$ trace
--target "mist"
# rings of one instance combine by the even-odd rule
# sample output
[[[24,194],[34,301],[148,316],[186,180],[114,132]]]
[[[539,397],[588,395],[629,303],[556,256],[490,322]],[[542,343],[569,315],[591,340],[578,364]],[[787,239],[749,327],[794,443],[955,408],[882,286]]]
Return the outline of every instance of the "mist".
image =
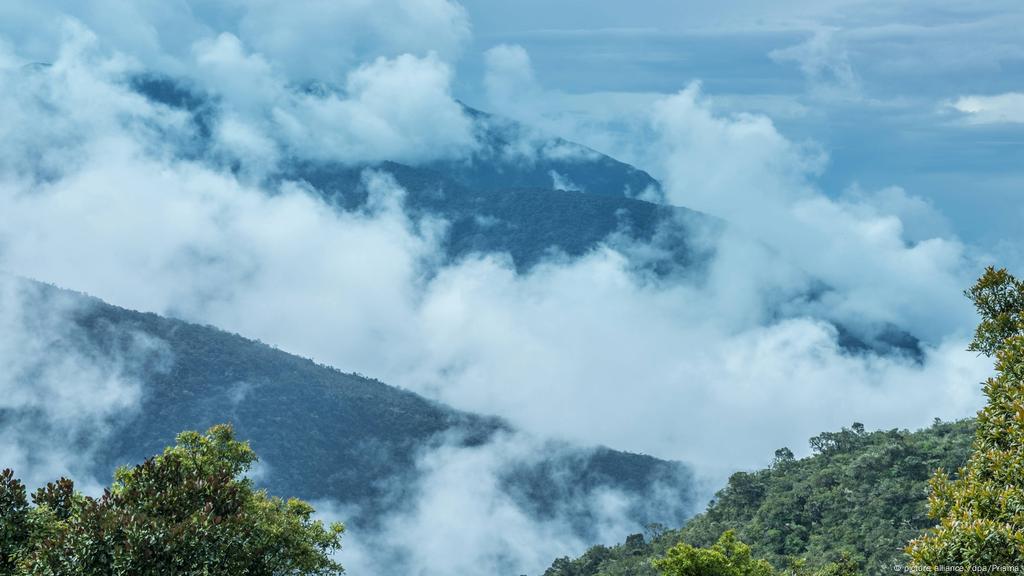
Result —
[[[137,410],[144,388],[139,376],[147,370],[167,370],[173,361],[162,342],[146,334],[108,326],[94,326],[95,334],[90,334],[73,320],[88,304],[43,286],[29,284],[0,274],[0,360],[5,368],[0,380],[0,463],[14,470],[32,490],[64,476],[75,479],[79,489],[93,495],[101,493],[108,479],[96,476],[95,455],[116,427],[115,420]]]

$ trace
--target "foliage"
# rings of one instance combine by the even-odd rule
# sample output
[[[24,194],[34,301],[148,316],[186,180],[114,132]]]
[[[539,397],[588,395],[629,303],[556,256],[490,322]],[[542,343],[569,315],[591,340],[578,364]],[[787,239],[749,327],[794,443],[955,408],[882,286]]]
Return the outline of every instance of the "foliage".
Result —
[[[336,523],[329,526],[313,518],[313,507],[298,499],[283,500],[254,489],[244,474],[257,459],[248,444],[235,440],[231,427],[220,424],[204,434],[185,432],[178,436],[176,445],[137,466],[116,471],[114,484],[97,499],[75,492],[71,480],[62,479],[35,492],[31,509],[24,500],[24,489],[9,470],[1,474],[3,532],[17,537],[4,539],[7,573],[21,576],[170,575],[328,576],[344,570],[330,555],[339,549],[343,525]]]
[[[929,429],[916,433],[894,430],[867,433],[862,426],[822,434],[810,440],[814,456],[799,461],[777,460],[773,468],[753,473],[735,473],[726,488],[718,494],[706,513],[692,520],[680,533],[683,539],[699,545],[708,545],[724,530],[733,529],[753,547],[755,553],[782,568],[791,557],[808,557],[813,567],[840,559],[844,551],[871,573],[881,573],[885,566],[902,561],[902,545],[928,526],[925,496],[928,477],[936,467],[957,466],[966,460],[973,422],[943,423],[937,422]]]
[[[916,566],[985,566],[1024,566],[1024,334],[1024,284],[1003,270],[989,268],[967,295],[973,300],[982,319],[970,349],[996,356],[997,375],[986,382],[983,389],[989,403],[979,413],[972,455],[954,481],[941,469],[932,479],[929,503],[931,516],[939,520],[939,525],[925,535],[910,543],[907,549]]]
[[[697,548],[685,543],[680,543],[668,550],[666,556],[652,561],[653,567],[659,569],[664,576],[774,576],[775,570],[766,560],[753,558],[749,546],[740,541],[733,531],[726,531],[711,548]]]
[[[939,422],[917,433],[895,430],[868,432],[861,425],[812,437],[813,456],[797,460],[789,449],[779,449],[770,468],[748,473],[735,473],[706,509],[679,530],[650,530],[647,538],[629,545],[595,546],[577,559],[560,558],[548,569],[547,576],[655,576],[659,573],[650,562],[681,542],[697,547],[711,547],[729,530],[749,546],[754,557],[766,559],[777,570],[794,574],[838,574],[884,573],[887,565],[907,563],[901,548],[933,523],[927,517],[927,485],[934,468],[955,469],[967,460],[975,422],[968,420],[953,423]]]
[[[1012,276],[1004,269],[997,270],[990,266],[973,287],[966,291],[965,295],[972,300],[981,318],[975,337],[968,349],[993,357],[1011,337],[1024,335],[1024,283]]]
[[[9,574],[13,572],[18,552],[24,548],[28,540],[28,521],[29,507],[27,499],[25,486],[16,478],[11,470],[7,469],[0,472],[0,574]]]

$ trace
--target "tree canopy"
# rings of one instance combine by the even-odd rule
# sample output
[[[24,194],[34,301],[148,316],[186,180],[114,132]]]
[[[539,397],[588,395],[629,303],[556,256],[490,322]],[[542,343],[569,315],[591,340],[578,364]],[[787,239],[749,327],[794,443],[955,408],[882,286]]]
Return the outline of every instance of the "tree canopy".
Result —
[[[981,318],[971,349],[996,358],[996,374],[983,385],[988,404],[979,412],[972,454],[954,481],[944,470],[939,470],[932,479],[929,501],[930,515],[939,521],[938,526],[909,544],[907,550],[916,565],[922,567],[949,566],[1024,567],[1024,284],[1005,271],[989,268],[967,295],[975,303]]]
[[[775,572],[771,564],[762,559],[756,559],[752,556],[750,547],[739,540],[733,531],[726,531],[711,548],[697,548],[682,542],[669,549],[664,557],[653,561],[653,565],[665,576],[773,576]]]
[[[265,491],[255,490],[245,475],[257,458],[247,443],[236,440],[230,426],[218,425],[203,434],[188,431],[178,435],[176,445],[134,467],[122,467],[116,472],[113,485],[97,499],[75,491],[72,481],[64,478],[36,490],[29,505],[25,487],[9,469],[0,473],[0,569],[2,573],[23,576],[181,575],[322,576],[341,574],[344,568],[331,557],[339,548],[344,527],[339,523],[327,525],[313,517],[314,509],[302,500],[271,497]]]

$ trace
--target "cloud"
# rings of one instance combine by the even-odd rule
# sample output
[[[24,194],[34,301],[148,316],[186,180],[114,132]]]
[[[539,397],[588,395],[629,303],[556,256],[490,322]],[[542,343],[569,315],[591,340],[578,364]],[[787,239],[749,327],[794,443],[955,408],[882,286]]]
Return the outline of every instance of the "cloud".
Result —
[[[450,69],[433,55],[423,58],[404,55],[391,60],[380,58],[353,71],[347,78],[345,99],[334,96],[321,97],[306,95],[299,99],[300,106],[292,110],[275,109],[275,121],[282,129],[292,148],[307,158],[331,160],[338,159],[348,162],[370,162],[384,160],[417,163],[433,160],[463,157],[476,146],[472,123],[449,93]]]
[[[94,477],[93,456],[113,428],[113,422],[138,408],[143,386],[139,378],[143,368],[165,370],[170,360],[169,353],[162,342],[148,335],[99,324],[88,330],[74,323],[76,317],[87,312],[87,305],[68,295],[0,274],[0,360],[5,368],[0,377],[0,460],[31,487],[37,487],[63,476],[74,478],[81,489],[92,494],[101,491],[106,479]]]
[[[456,58],[472,32],[465,10],[456,2],[448,0],[313,0],[283,4],[272,0],[207,2],[199,0],[129,3],[112,0],[61,1],[49,0],[27,4],[11,4],[0,7],[0,33],[13,38],[28,58],[45,61],[54,59],[64,20],[72,18],[98,33],[107,48],[131,55],[151,71],[187,76],[192,69],[189,57],[193,45],[228,33],[254,49],[292,82],[342,80],[352,68],[379,57],[393,58],[407,53],[422,56],[435,51],[448,60]]]
[[[549,172],[552,179],[552,189],[561,190],[583,192],[583,188],[576,184],[569,178],[553,170]]]
[[[848,52],[840,42],[835,30],[819,29],[812,34],[810,38],[800,44],[771,51],[768,57],[777,62],[795,62],[811,85],[812,94],[820,98],[849,99],[859,98],[861,94],[860,81],[851,64]]]
[[[539,100],[543,97],[542,90],[535,77],[529,55],[522,46],[502,44],[489,49],[484,53],[485,67],[484,84],[490,107],[512,117],[520,117],[531,114],[531,109],[537,106]]]
[[[348,72],[343,90],[297,91],[259,54],[247,53],[238,37],[225,33],[210,41],[201,41],[193,47],[198,72],[204,86],[223,98],[224,115],[217,127],[218,145],[224,154],[242,159],[249,157],[271,167],[280,154],[321,161],[334,161],[353,164],[389,160],[415,163],[464,156],[476,146],[471,121],[450,94],[451,74],[449,67],[432,53],[422,58],[408,54],[389,59],[381,57]]]
[[[948,106],[964,115],[965,121],[971,124],[1003,124],[1024,123],[1024,93],[1010,92],[1001,94],[987,96],[977,95],[961,96]]]
[[[901,187],[892,186],[877,190],[866,190],[855,184],[842,192],[840,199],[851,209],[858,212],[863,218],[875,218],[890,215],[899,219],[904,239],[911,244],[933,238],[947,238],[952,236],[952,226],[946,217],[928,200],[911,194]]]
[[[484,54],[484,97],[487,109],[500,116],[521,122],[512,140],[504,149],[505,160],[531,162],[539,157],[558,160],[593,158],[598,150],[626,162],[642,164],[635,139],[637,128],[645,123],[651,104],[662,97],[658,94],[605,93],[572,94],[545,88],[536,77],[529,54],[521,45],[501,44],[490,48]],[[553,136],[585,144],[552,141]],[[499,126],[508,123],[496,118]]]
[[[902,326],[912,326],[918,335],[935,342],[950,331],[972,323],[970,311],[958,294],[970,280],[970,260],[962,243],[953,238],[937,236],[906,238],[903,219],[911,208],[921,214],[926,213],[927,202],[883,192],[872,198],[854,194],[833,199],[812,186],[814,178],[824,169],[825,157],[817,146],[797,144],[782,136],[767,117],[747,115],[718,116],[695,84],[656,105],[652,124],[669,201],[721,216],[746,235],[772,247],[793,265],[835,289],[838,300],[827,303],[841,320],[864,316]],[[933,312],[939,309],[947,311],[939,318]]]
[[[41,21],[53,21],[45,26],[60,48],[40,56],[63,72],[77,74],[75,81],[95,81],[69,68],[77,66],[101,66],[96,77],[106,82],[123,82],[138,73],[165,73],[179,79],[213,107],[213,147],[227,163],[242,163],[244,169],[261,175],[271,171],[279,160],[287,158],[348,163],[368,163],[389,160],[417,163],[465,157],[476,145],[471,121],[451,95],[452,71],[436,50],[423,48],[422,54],[399,51],[400,42],[388,40],[388,50],[367,50],[366,54],[388,54],[361,61],[350,59],[326,80],[336,80],[340,85],[322,82],[314,86],[296,80],[288,61],[254,48],[247,37],[226,30],[215,34],[202,26],[193,27],[206,32],[173,37],[177,43],[192,36],[187,48],[174,52],[157,51],[162,58],[150,57],[134,43],[113,41],[109,35],[97,35],[83,21],[59,13],[54,6],[24,15],[38,29]],[[411,11],[407,18],[414,18],[417,11],[452,5],[445,1],[412,0],[395,3],[403,8],[374,7],[376,3],[356,2],[338,4],[376,13]],[[12,79],[22,74],[18,66],[33,62],[21,54],[5,57]],[[173,35],[173,22],[166,28],[154,28],[154,33]],[[159,10],[140,9],[142,22]],[[115,96],[140,100],[140,96],[122,91]],[[306,54],[306,61],[322,61],[323,55]],[[375,33],[371,25],[361,32],[368,40]],[[79,120],[90,122],[86,114],[81,114]]]
[[[925,425],[933,417],[970,413],[978,401],[977,390],[970,385],[986,373],[988,363],[961,352],[966,342],[955,338],[928,347],[923,365],[901,357],[853,356],[839,347],[834,327],[809,315],[776,322],[766,316],[767,288],[792,272],[767,269],[779,263],[767,254],[720,254],[705,286],[664,285],[635,278],[622,255],[609,249],[570,264],[542,266],[523,278],[493,259],[481,259],[441,273],[425,297],[421,320],[428,349],[417,372],[394,381],[423,383],[419,389],[466,409],[502,414],[529,430],[580,441],[599,442],[696,463],[700,471],[733,469],[763,463],[774,448],[787,444],[799,451],[812,431],[834,428],[841,423],[865,418],[871,426]]]
[[[554,474],[544,488],[553,493],[571,493],[575,496],[557,502],[541,517],[506,488],[507,477],[520,468],[538,465],[543,459],[557,459],[562,448],[519,434],[506,434],[482,446],[466,447],[451,442],[421,455],[417,464],[421,474],[415,486],[403,488],[413,493],[413,505],[382,520],[380,528],[371,532],[349,531],[345,551],[338,557],[352,574],[405,574],[421,576],[480,573],[497,574],[541,574],[555,558],[570,553],[580,553],[595,542],[612,542],[637,529],[628,515],[634,499],[622,492],[602,487],[590,489],[566,485],[570,476]],[[344,507],[332,502],[318,503],[318,510],[332,520],[346,517]],[[587,515],[587,534],[581,534],[577,524],[580,512]],[[652,505],[674,506],[670,501],[661,502],[657,494],[650,495]],[[458,542],[459,553],[453,554],[453,544]]]
[[[406,54],[425,56],[430,53],[437,53],[441,59],[450,60],[457,57],[472,31],[466,12],[459,3],[447,0],[394,0],[382,2],[375,0],[316,0],[300,3],[282,3],[271,0],[260,0],[255,2],[234,2],[243,12],[238,27],[240,37],[271,58],[297,80],[328,80],[341,77],[344,71],[381,57],[391,58]]]

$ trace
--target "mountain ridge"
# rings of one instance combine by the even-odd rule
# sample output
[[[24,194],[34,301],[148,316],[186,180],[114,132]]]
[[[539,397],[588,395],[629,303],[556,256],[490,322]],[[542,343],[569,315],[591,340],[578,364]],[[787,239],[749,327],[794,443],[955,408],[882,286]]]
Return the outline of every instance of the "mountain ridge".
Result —
[[[96,347],[89,355],[115,354],[124,339],[144,335],[163,344],[163,360],[129,369],[129,375],[143,384],[138,406],[110,421],[112,429],[95,452],[95,477],[107,477],[115,466],[139,462],[168,444],[181,430],[202,430],[226,420],[264,459],[265,466],[257,483],[275,494],[358,504],[359,510],[352,523],[371,527],[377,519],[400,508],[414,494],[418,473],[417,462],[424,452],[447,445],[462,449],[480,447],[517,430],[500,418],[462,412],[413,393],[361,375],[347,373],[216,328],[117,307],[93,297],[33,281],[10,278],[28,294],[28,306],[37,308],[58,297],[75,303],[66,320]],[[500,474],[504,489],[522,506],[542,516],[551,506],[537,494],[588,494],[604,488],[638,496],[658,486],[676,490],[676,508],[663,514],[680,520],[693,504],[692,474],[686,466],[645,455],[620,452],[604,447],[579,447],[556,441],[543,441],[536,452]],[[0,426],[23,423],[34,415],[0,410]],[[637,522],[650,520],[643,516],[654,510],[632,510]],[[572,524],[584,526],[591,511],[584,511]]]

